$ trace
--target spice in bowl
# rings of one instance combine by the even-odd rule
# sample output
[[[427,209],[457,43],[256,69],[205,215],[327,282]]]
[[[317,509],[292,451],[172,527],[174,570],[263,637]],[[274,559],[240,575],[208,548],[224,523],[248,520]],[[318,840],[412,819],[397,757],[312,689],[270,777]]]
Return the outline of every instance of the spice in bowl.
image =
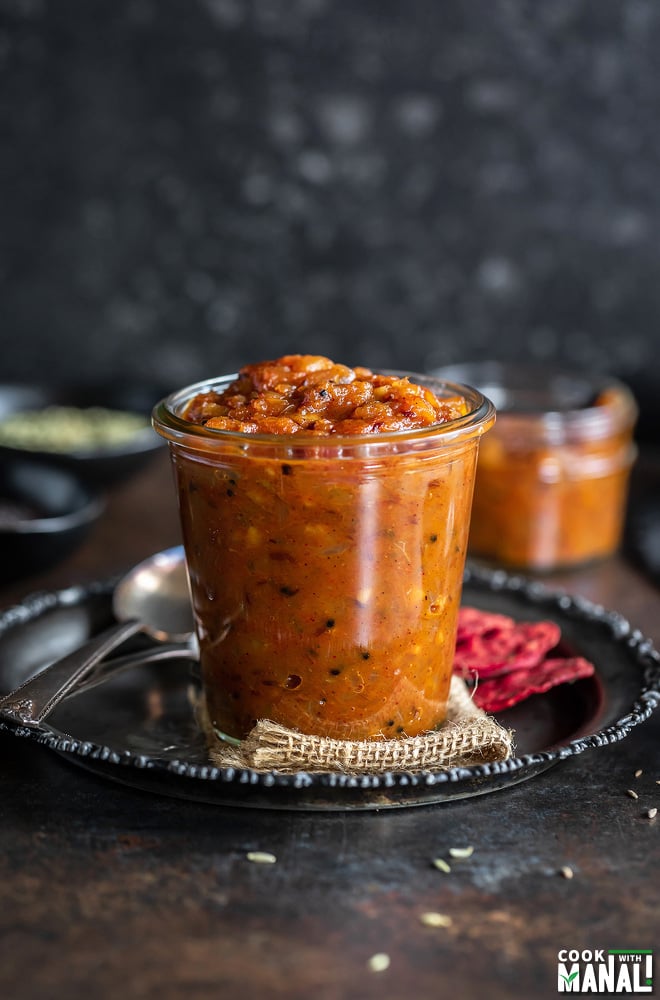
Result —
[[[0,446],[33,451],[63,453],[89,453],[122,448],[138,434],[150,428],[148,419],[140,414],[97,406],[85,407],[50,405],[40,409],[16,411],[0,420]]]

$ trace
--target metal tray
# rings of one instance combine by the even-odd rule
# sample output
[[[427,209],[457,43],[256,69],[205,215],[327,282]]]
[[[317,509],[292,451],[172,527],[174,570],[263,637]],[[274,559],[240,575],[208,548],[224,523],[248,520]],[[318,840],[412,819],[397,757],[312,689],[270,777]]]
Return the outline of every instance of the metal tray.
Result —
[[[441,803],[502,790],[538,775],[567,757],[602,749],[626,736],[632,728],[644,722],[660,702],[660,656],[650,641],[618,614],[581,598],[548,590],[541,584],[501,571],[472,567],[466,571],[462,602],[524,620],[553,619],[561,626],[563,644],[568,653],[583,655],[596,665],[596,675],[532,697],[497,717],[501,723],[515,731],[516,756],[501,763],[457,768],[444,771],[353,775],[299,772],[287,775],[213,766],[191,710],[190,685],[195,682],[193,662],[184,659],[140,666],[62,702],[45,723],[32,729],[0,717],[0,729],[31,740],[100,775],[146,791],[217,804],[275,809],[330,810],[379,809]],[[47,663],[72,649],[111,621],[110,598],[113,580],[34,595],[0,614],[0,693],[9,691]]]

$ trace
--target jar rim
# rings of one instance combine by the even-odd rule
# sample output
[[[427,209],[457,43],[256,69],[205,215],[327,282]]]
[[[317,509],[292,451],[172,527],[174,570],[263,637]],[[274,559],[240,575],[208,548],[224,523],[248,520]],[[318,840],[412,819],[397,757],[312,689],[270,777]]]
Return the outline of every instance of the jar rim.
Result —
[[[397,450],[444,446],[480,435],[490,428],[495,419],[495,408],[490,399],[473,386],[439,378],[427,373],[373,369],[374,373],[408,378],[434,392],[462,396],[470,407],[468,413],[452,420],[419,428],[374,433],[346,435],[281,434],[249,433],[242,431],[211,428],[196,424],[179,416],[183,406],[197,394],[225,388],[238,378],[238,373],[218,376],[191,384],[173,392],[159,401],[153,408],[152,421],[155,430],[169,441],[195,449],[230,445],[253,449],[266,448],[309,452],[322,451],[324,457],[333,452],[346,454],[380,451],[396,446]]]
[[[589,374],[567,367],[540,364],[532,362],[506,362],[490,360],[454,364],[432,370],[432,374],[438,377],[461,378],[476,386],[493,401],[497,409],[499,426],[520,427],[534,425],[547,429],[549,433],[563,431],[598,437],[616,429],[628,428],[635,423],[639,411],[633,395],[625,383],[614,376],[604,373]],[[597,398],[609,390],[614,394],[611,401],[596,403]]]

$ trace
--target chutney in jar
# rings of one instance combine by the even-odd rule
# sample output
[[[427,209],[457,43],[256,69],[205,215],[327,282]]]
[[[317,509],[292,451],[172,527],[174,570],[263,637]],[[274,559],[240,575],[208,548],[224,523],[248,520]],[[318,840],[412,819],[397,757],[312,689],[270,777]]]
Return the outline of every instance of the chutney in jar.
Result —
[[[258,719],[269,719],[305,733],[348,739],[413,736],[436,727],[444,720],[449,689],[479,438],[495,419],[492,406],[479,392],[420,376],[400,376],[347,367],[317,356],[291,355],[177,392],[155,408],[154,425],[170,442],[199,644],[206,707],[215,731],[223,737],[243,738]]]
[[[470,553],[510,567],[546,571],[572,567],[609,556],[619,548],[624,522],[630,470],[636,454],[632,433],[638,409],[627,386],[608,376],[595,376],[544,367],[483,362],[442,369],[436,374],[463,378],[489,395],[498,406],[497,426],[484,442],[478,460],[469,544]]]

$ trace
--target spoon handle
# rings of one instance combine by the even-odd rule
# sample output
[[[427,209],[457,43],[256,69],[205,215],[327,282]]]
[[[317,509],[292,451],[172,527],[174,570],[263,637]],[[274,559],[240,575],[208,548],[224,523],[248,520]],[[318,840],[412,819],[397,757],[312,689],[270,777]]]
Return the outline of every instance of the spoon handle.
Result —
[[[116,676],[140,667],[171,660],[181,660],[198,661],[198,655],[194,647],[187,643],[177,643],[147,648],[136,652],[110,658],[99,664],[96,669],[78,684],[74,690],[70,692],[69,697],[75,697],[109,681]]]
[[[0,714],[27,725],[40,723],[96,665],[105,655],[141,629],[140,621],[129,621],[114,625],[69,654],[51,664],[26,681],[16,689],[0,699]]]

